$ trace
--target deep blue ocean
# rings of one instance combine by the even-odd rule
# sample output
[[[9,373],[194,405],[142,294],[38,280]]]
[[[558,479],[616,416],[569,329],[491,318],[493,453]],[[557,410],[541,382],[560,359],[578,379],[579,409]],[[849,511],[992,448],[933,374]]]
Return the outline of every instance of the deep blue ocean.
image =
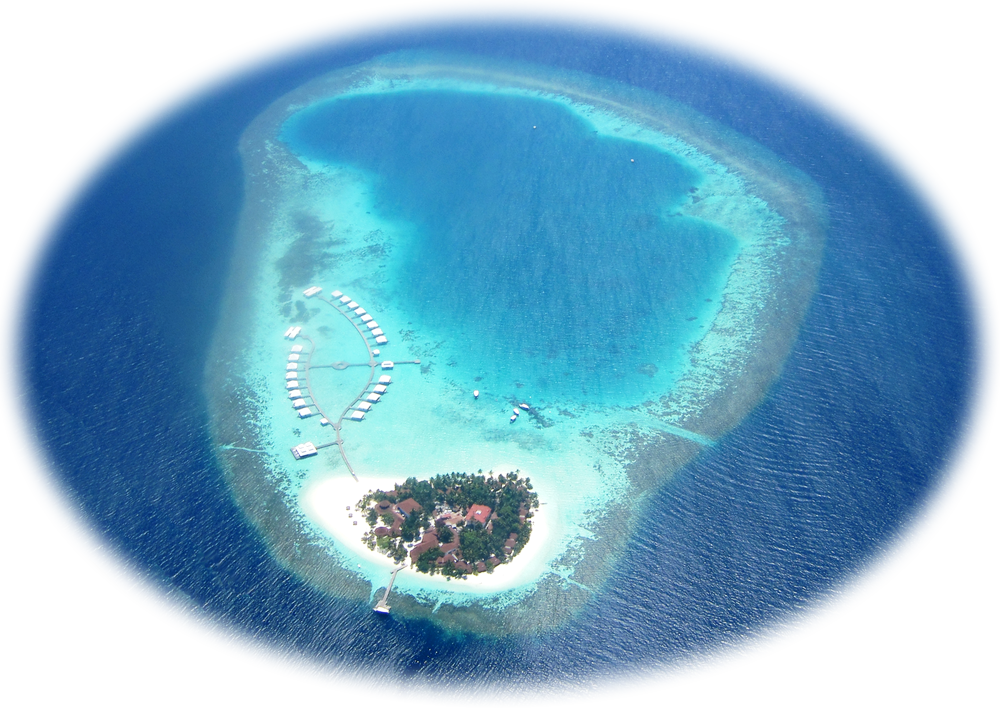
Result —
[[[627,37],[550,29],[490,26],[382,36],[322,48],[263,67],[195,99],[116,155],[69,209],[37,273],[24,325],[33,334],[27,364],[37,429],[55,475],[80,511],[135,572],[166,591],[181,593],[218,621],[285,651],[326,663],[445,683],[486,679],[588,681],[730,644],[811,605],[891,547],[940,482],[965,420],[974,371],[974,337],[967,294],[948,245],[922,201],[872,149],[799,98],[721,62]],[[643,537],[633,541],[609,584],[565,628],[536,637],[498,638],[450,635],[429,622],[374,616],[368,605],[336,600],[311,589],[276,563],[235,504],[214,455],[203,387],[205,361],[220,307],[241,204],[243,176],[236,143],[249,122],[274,100],[315,76],[396,49],[422,47],[571,68],[663,93],[757,141],[812,177],[824,192],[831,220],[818,287],[796,344],[766,398],[744,421],[650,498]],[[682,169],[650,164],[642,169],[675,170],[678,194],[688,187]]]

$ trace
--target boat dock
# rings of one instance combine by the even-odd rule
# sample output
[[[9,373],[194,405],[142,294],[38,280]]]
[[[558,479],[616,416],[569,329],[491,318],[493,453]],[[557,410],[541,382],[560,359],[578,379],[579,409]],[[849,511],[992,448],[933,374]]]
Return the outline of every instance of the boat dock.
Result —
[[[385,591],[383,596],[374,608],[374,612],[382,614],[389,614],[390,610],[390,606],[387,603],[388,598],[394,583],[396,575],[404,566],[399,566],[393,570],[389,584]]]

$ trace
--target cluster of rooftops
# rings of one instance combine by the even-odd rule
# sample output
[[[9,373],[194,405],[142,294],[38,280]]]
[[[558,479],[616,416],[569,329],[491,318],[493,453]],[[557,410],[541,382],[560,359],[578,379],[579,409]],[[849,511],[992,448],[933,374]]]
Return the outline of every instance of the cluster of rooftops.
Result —
[[[503,559],[495,557],[472,564],[463,559],[457,526],[461,523],[477,522],[492,534],[492,521],[499,518],[488,505],[472,504],[465,515],[453,512],[446,512],[437,518],[434,525],[423,533],[419,541],[409,551],[411,565],[415,565],[422,554],[434,548],[439,548],[442,554],[434,562],[439,567],[450,564],[464,573],[483,572],[502,563]],[[373,528],[372,533],[377,537],[395,537],[400,535],[403,523],[415,513],[422,511],[422,506],[414,499],[408,498],[395,503],[385,500],[378,502],[374,507],[380,518],[387,515],[393,518],[390,526],[381,523]],[[518,540],[518,533],[510,533],[504,544],[504,554],[510,556]],[[452,529],[451,541],[441,543],[437,529],[443,525]],[[523,525],[527,517],[527,508],[522,505],[520,512],[520,520]]]
[[[287,358],[285,379],[292,405],[300,418],[307,418],[315,414],[308,402],[308,389],[304,392],[299,380],[301,360],[304,355],[302,345],[294,344]],[[370,314],[355,301],[338,290],[333,290],[332,295],[365,325],[377,344],[388,344],[388,339]],[[386,392],[391,379],[390,375],[381,375],[373,389],[364,396],[364,400],[359,401],[348,417],[352,420],[361,421],[365,416]],[[309,442],[292,449],[293,455],[298,459],[316,454],[316,448]],[[284,333],[284,338],[294,341],[301,332],[302,328],[298,326],[291,326]],[[312,286],[303,291],[304,297],[312,297],[323,291],[320,286]],[[379,363],[381,370],[391,370],[395,367],[393,361],[383,361]],[[323,417],[320,422],[324,425],[329,425],[330,421]],[[373,349],[372,354],[376,356],[380,355],[380,349]]]
[[[359,317],[362,324],[364,324],[374,338],[376,343],[382,345],[387,344],[388,340],[383,331],[370,314],[349,296],[345,295],[339,290],[332,291],[332,297],[337,298],[342,305]],[[314,287],[304,291],[304,295],[310,297],[318,293],[321,289]]]

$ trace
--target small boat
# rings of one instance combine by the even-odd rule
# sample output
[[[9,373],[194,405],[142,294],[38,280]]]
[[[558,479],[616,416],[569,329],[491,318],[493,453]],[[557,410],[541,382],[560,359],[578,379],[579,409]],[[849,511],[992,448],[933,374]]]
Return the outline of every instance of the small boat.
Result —
[[[473,393],[475,399],[478,399],[479,395],[479,390],[474,390]]]
[[[510,423],[514,423],[517,419],[518,417],[519,416],[515,414],[510,417]]]
[[[530,410],[530,408],[528,404],[524,403],[520,403],[519,406],[521,409],[526,410]]]

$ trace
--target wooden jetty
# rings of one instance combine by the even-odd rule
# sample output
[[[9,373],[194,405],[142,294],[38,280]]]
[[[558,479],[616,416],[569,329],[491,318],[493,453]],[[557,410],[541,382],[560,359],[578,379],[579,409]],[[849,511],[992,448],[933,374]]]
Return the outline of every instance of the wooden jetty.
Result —
[[[390,607],[387,603],[388,598],[392,588],[396,575],[405,566],[398,566],[393,570],[389,584],[385,591],[383,596],[374,608],[374,612],[382,614],[389,614],[390,610]]]

